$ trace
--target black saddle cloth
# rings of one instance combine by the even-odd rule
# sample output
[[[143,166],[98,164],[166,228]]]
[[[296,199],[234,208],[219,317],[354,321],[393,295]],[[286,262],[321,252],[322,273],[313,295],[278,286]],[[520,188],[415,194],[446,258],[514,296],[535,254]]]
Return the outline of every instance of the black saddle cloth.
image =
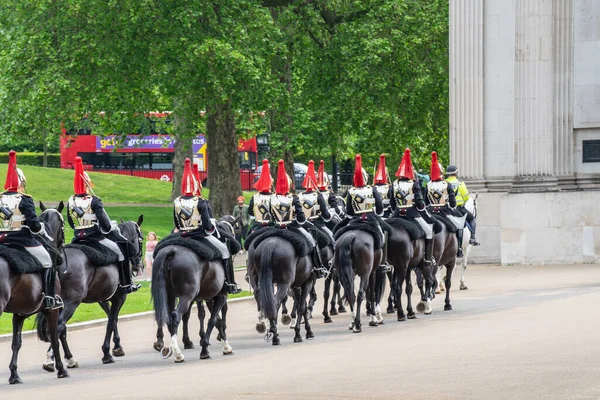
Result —
[[[312,224],[309,226],[305,226],[306,230],[310,233],[315,240],[317,244],[317,245],[320,249],[332,244],[330,239],[328,235],[321,230],[317,225],[312,225]]]
[[[190,236],[182,236],[181,232],[171,234],[159,241],[153,253],[155,259],[163,247],[172,245],[184,247],[192,251],[205,260],[211,261],[216,260],[221,260],[222,256],[220,251],[206,240],[200,238],[196,239]]]
[[[422,228],[414,219],[406,217],[398,217],[396,218],[388,218],[386,221],[390,226],[395,227],[400,227],[407,231],[411,240],[417,240],[423,238],[426,236],[425,232]]]
[[[293,246],[295,250],[300,257],[306,256],[312,250],[310,245],[302,233],[294,231],[293,229],[283,229],[272,227],[267,227],[254,232],[254,233],[258,233],[253,240],[256,246],[266,239],[272,237],[280,237],[290,242]]]
[[[356,220],[350,221],[347,225],[343,226],[338,225],[334,233],[334,237],[336,240],[348,231],[359,230],[371,234],[374,239],[374,246],[376,250],[383,248],[383,238],[381,232],[388,232],[390,235],[392,231],[392,227],[382,220],[378,218],[379,219],[368,219],[365,221]],[[378,226],[378,222],[382,229],[380,230]]]
[[[234,255],[241,251],[242,247],[240,243],[236,240],[235,236],[223,229],[219,227],[217,227],[218,230],[221,236],[221,240],[226,239],[230,253],[230,254]]]
[[[113,252],[109,249],[98,242],[91,240],[87,241],[80,241],[66,245],[65,248],[70,248],[78,250],[84,253],[94,267],[100,267],[118,263],[118,255]]]
[[[457,229],[453,222],[448,219],[447,217],[442,214],[438,213],[434,213],[432,212],[431,214],[433,218],[441,224],[445,225],[447,230],[451,233],[456,233]],[[437,233],[442,230],[440,229],[436,234]]]
[[[21,247],[0,245],[0,257],[4,258],[8,263],[13,273],[17,275],[31,273],[41,273],[43,270],[41,263],[23,248]]]

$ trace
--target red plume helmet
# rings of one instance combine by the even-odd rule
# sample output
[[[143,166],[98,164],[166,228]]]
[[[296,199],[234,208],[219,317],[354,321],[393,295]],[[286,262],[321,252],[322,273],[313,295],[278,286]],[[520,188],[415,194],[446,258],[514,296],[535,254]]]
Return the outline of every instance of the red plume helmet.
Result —
[[[270,173],[270,169],[269,164],[267,159],[264,159],[262,165],[262,169],[260,177],[258,181],[254,184],[254,188],[259,192],[271,192],[272,178]]]
[[[182,185],[181,189],[182,195],[187,196],[192,196],[196,194],[197,188],[194,175],[191,166],[191,162],[189,158],[186,158],[185,161],[182,180]]]
[[[358,187],[358,188],[366,186],[362,171],[362,159],[360,154],[357,154],[356,157],[355,168],[354,177],[353,184],[354,182],[354,187]]]
[[[317,186],[319,190],[324,191],[327,189],[328,183],[324,168],[324,161],[320,159],[320,163],[318,171]]]
[[[76,195],[83,195],[87,194],[87,188],[85,182],[84,170],[82,160],[79,156],[75,158],[75,164],[74,187],[74,191]]]
[[[192,165],[193,171],[193,175],[195,179],[196,183],[196,193],[193,195],[201,197],[202,195],[202,187],[198,164],[194,163]]]
[[[306,190],[307,191],[314,191],[318,189],[317,184],[317,178],[315,172],[314,165],[314,161],[310,160],[305,178],[303,182],[303,186]]]
[[[432,159],[430,171],[430,177],[431,181],[439,181],[443,180],[443,178],[441,172],[437,155],[436,151],[432,152]]]
[[[374,184],[384,184],[388,183],[388,179],[386,165],[385,155],[381,153],[380,158],[380,160],[378,168],[374,178]]]
[[[4,187],[5,190],[17,192],[18,191],[19,185],[19,179],[17,169],[16,153],[13,149],[9,153],[9,160],[7,173],[6,180]]]
[[[410,149],[406,148],[400,164],[395,176],[399,178],[406,178],[414,181],[414,173],[412,164],[411,160]]]
[[[284,161],[280,159],[278,162],[278,172],[276,184],[276,194],[280,195],[284,195],[288,194],[290,189],[289,185],[288,176],[285,171]]]

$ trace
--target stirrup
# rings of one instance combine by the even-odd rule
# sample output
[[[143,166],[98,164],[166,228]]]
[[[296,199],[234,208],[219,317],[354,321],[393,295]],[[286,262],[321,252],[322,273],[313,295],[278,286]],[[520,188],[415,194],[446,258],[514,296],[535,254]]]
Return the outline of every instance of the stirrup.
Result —
[[[242,292],[242,288],[237,284],[232,284],[226,283],[226,286],[228,294],[237,294]]]
[[[44,309],[47,310],[53,310],[63,308],[64,304],[61,298],[57,295],[53,296],[44,296]]]
[[[125,285],[119,285],[120,288],[124,290],[126,294],[129,294],[134,292],[140,289],[141,287],[141,285],[132,283],[133,284]]]
[[[321,267],[317,268],[314,268],[313,271],[315,272],[316,276],[318,279],[322,278],[326,278],[329,276],[330,272],[330,271],[325,268]]]
[[[477,239],[472,237],[469,241],[470,244],[474,246],[479,246],[480,244],[477,240]]]
[[[393,270],[393,266],[386,262],[381,264],[380,265],[380,269],[381,271],[386,273],[388,272],[392,272]]]
[[[463,247],[459,247],[458,251],[457,249],[457,255],[455,256],[459,257],[463,257],[464,255],[462,248]]]

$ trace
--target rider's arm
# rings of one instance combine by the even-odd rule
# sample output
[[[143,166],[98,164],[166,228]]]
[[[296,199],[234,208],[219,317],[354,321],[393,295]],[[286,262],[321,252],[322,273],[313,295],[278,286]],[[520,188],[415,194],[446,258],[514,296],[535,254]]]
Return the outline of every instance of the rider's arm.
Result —
[[[248,214],[251,216],[255,216],[254,213],[254,196],[253,196],[250,201],[248,209]]]
[[[179,221],[176,215],[175,206],[173,209],[173,219],[174,225],[176,229],[180,229]]]
[[[321,193],[317,192],[317,200],[323,220],[327,222],[331,220],[332,217],[330,213],[326,202],[325,201],[324,197]]]
[[[197,207],[201,217],[202,228],[208,233],[211,234],[214,232],[215,228],[211,220],[211,215],[212,211],[209,203],[205,200],[199,200]]]
[[[301,224],[304,224],[306,220],[306,217],[303,210],[300,202],[298,196],[294,195],[292,199],[292,207],[294,207],[295,213],[296,221]]]
[[[372,188],[373,196],[375,200],[375,212],[378,216],[382,216],[383,214],[383,201],[381,196],[374,186]]]
[[[394,195],[394,189],[393,185],[389,185],[388,196],[388,198],[390,202],[390,207],[392,211],[395,211],[396,207],[396,203]]]
[[[36,214],[35,209],[35,205],[32,198],[27,196],[22,196],[21,200],[19,204],[19,209],[21,213],[25,216],[24,224],[29,228],[32,233],[38,233],[42,230],[42,226]]]
[[[353,216],[355,215],[354,211],[352,207],[352,198],[350,194],[348,193],[346,197],[346,214],[349,216]]]
[[[104,209],[102,201],[98,197],[93,197],[91,204],[91,208],[93,213],[95,214],[98,221],[98,225],[102,233],[106,234],[111,231],[111,223],[109,218],[107,214]]]
[[[448,186],[448,190],[449,204],[452,209],[456,208],[456,201],[455,192],[449,184]]]
[[[421,187],[418,181],[415,181],[413,185],[414,203],[416,207],[418,210],[422,210],[425,208],[425,204],[423,198],[421,190]]]
[[[67,220],[69,225],[73,230],[75,226],[75,225],[72,219],[71,214],[71,209],[68,203],[67,206]]]

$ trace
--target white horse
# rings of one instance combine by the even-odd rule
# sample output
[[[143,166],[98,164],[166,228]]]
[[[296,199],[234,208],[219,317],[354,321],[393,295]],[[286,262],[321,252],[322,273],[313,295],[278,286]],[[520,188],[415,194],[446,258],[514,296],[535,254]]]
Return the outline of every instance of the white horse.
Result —
[[[465,282],[465,271],[467,267],[469,253],[472,247],[470,243],[471,235],[471,231],[466,223],[463,233],[463,243],[462,241],[463,256],[461,260],[460,290],[467,290],[468,288]],[[477,214],[477,203],[478,193],[474,193],[465,204],[465,208],[476,218]],[[436,290],[436,294],[439,294],[440,292],[445,290],[444,281],[441,277],[441,268],[438,268],[436,279],[437,277],[438,286]]]

